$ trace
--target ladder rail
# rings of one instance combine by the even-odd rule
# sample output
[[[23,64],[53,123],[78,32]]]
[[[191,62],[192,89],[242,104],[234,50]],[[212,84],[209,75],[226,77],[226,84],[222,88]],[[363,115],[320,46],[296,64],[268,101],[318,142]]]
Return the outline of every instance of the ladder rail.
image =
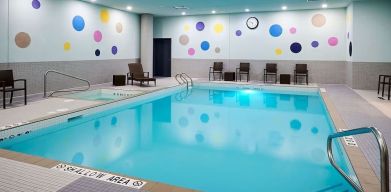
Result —
[[[371,133],[374,135],[377,141],[380,152],[381,160],[380,158],[381,164],[381,192],[389,192],[389,158],[387,145],[381,133],[377,128],[373,127],[363,127],[357,129],[349,130],[335,133],[328,136],[327,143],[327,152],[328,158],[333,167],[354,187],[356,191],[363,192],[363,188],[354,182],[336,163],[333,155],[332,148],[332,141],[333,139],[342,137],[362,134]]]
[[[190,79],[191,85],[192,87],[194,84],[192,78],[187,74],[185,73],[180,74],[186,78]]]
[[[47,98],[47,80],[48,74],[53,73],[65,76],[71,78],[79,80],[87,83],[88,87],[83,89],[64,89],[56,90],[49,94],[49,97],[56,93],[63,92],[67,92],[82,91],[86,91],[90,89],[91,85],[89,81],[85,79],[75,76],[68,74],[53,70],[48,70],[44,75],[44,98]]]
[[[175,77],[176,81],[181,85],[187,82],[184,81],[183,80],[180,76],[182,75],[180,74],[176,74]],[[180,79],[180,80],[179,81],[179,79]]]

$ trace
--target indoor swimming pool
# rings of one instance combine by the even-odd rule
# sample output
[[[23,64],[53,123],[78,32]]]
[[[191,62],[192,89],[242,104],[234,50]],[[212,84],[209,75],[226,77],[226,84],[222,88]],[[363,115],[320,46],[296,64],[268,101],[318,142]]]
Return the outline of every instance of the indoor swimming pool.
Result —
[[[309,91],[305,89],[284,91],[260,89],[214,88],[202,86],[196,87],[187,91],[182,89],[173,91],[167,94],[135,104],[126,105],[72,119],[55,125],[46,127],[15,139],[0,142],[1,148],[110,172],[197,190],[214,192],[249,191],[355,191],[331,165],[327,157],[326,142],[327,136],[335,131],[318,90]],[[336,142],[334,152],[338,163],[351,177],[356,178],[341,144]]]

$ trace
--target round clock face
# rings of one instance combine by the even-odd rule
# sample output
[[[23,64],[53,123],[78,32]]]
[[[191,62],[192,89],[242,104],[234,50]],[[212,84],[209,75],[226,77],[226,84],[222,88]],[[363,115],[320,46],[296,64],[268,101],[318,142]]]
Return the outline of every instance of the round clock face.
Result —
[[[251,29],[256,29],[258,27],[259,23],[258,19],[255,17],[250,17],[249,19],[248,17],[247,24],[246,22],[248,28]]]

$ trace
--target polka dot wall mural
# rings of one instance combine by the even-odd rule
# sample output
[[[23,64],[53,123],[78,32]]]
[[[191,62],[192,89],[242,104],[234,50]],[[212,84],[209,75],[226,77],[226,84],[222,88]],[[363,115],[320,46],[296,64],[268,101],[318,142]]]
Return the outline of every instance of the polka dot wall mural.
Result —
[[[32,3],[32,7],[35,9],[39,9],[41,6],[41,4],[39,0],[33,0]]]
[[[209,42],[207,41],[203,41],[201,44],[201,48],[204,52],[205,51],[209,50],[210,46]]]
[[[102,41],[102,37],[103,37],[101,32],[98,30],[96,31],[95,31],[93,35],[95,43],[96,42],[101,42]]]
[[[202,22],[198,22],[196,25],[196,29],[199,31],[203,31],[205,27],[205,24]]]
[[[276,50],[275,48],[275,53],[277,56],[282,55],[283,52],[282,49],[278,48]]]
[[[241,30],[237,30],[235,33],[235,35],[239,37],[240,36],[242,35],[242,31]]]
[[[269,31],[270,35],[274,37],[278,37],[281,36],[281,35],[283,31],[282,27],[280,25],[276,24],[275,24],[271,26],[270,25]]]
[[[317,48],[319,46],[319,42],[317,41],[313,41],[312,40],[311,45],[313,48]]]
[[[220,53],[221,52],[221,48],[220,47],[216,47],[215,49],[215,53]]]
[[[214,32],[218,34],[222,33],[224,29],[224,28],[223,24],[219,23],[217,24],[215,24],[214,27]]]
[[[102,23],[108,23],[110,20],[110,15],[108,10],[106,9],[102,9],[100,12],[100,18]]]
[[[99,49],[96,49],[95,52],[95,56],[100,56],[101,52]]]
[[[112,47],[111,51],[113,55],[116,55],[118,52],[118,47],[116,46],[112,46]]]
[[[75,16],[72,21],[73,28],[77,31],[81,31],[83,30],[85,26],[85,22],[83,18],[84,17],[79,16]]]
[[[330,37],[328,40],[328,44],[331,46],[335,46],[338,45],[338,38],[336,37]]]
[[[292,34],[296,34],[297,30],[295,27],[291,27],[289,30],[290,33]]]
[[[123,29],[123,27],[122,23],[118,22],[116,25],[116,32],[118,33],[122,33]]]
[[[349,44],[349,56],[352,57],[353,50],[353,46],[351,41]]]
[[[69,51],[71,49],[71,45],[70,42],[66,41],[68,42],[65,42],[63,46],[64,50],[65,51]]]
[[[188,51],[188,55],[190,56],[194,56],[195,54],[195,49],[193,48],[189,48]]]
[[[27,48],[31,43],[31,38],[29,34],[25,32],[18,32],[20,33],[16,34],[15,39],[15,44],[20,48]]]
[[[322,27],[326,24],[326,20],[327,21],[325,16],[322,14],[317,14],[313,16],[311,21],[312,21],[313,26],[318,27]]]
[[[189,37],[186,35],[181,35],[179,39],[179,43],[182,45],[187,45],[189,42]]]
[[[190,30],[190,25],[189,24],[185,24],[184,27],[184,32],[189,32]]]
[[[296,42],[295,42],[291,44],[290,49],[293,53],[300,53],[302,49],[302,47],[300,43]]]

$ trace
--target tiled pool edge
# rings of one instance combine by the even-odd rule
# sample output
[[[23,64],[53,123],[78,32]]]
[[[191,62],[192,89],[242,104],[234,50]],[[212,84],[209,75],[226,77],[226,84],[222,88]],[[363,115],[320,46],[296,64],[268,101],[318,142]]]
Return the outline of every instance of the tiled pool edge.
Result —
[[[360,183],[363,188],[365,192],[376,192],[380,191],[381,187],[380,185],[380,181],[375,174],[361,150],[357,147],[351,147],[346,145],[345,142],[341,142],[344,148],[353,168]],[[327,92],[321,92],[320,95],[321,95],[326,106],[328,112],[334,124],[335,128],[339,131],[346,129],[347,130],[349,129],[346,125],[342,118],[338,113],[337,110],[329,97],[328,98]]]

